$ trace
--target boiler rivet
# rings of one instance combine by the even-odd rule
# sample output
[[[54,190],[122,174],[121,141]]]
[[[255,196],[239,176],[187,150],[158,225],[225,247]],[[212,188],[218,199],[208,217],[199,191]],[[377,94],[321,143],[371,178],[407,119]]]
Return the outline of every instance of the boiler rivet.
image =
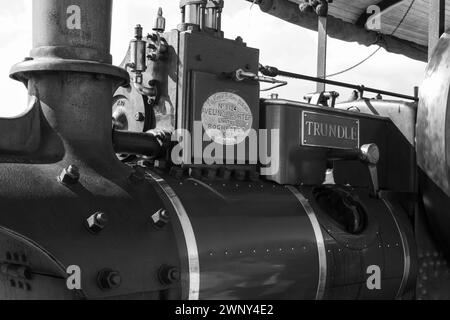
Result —
[[[135,114],[135,120],[139,122],[141,122],[145,120],[145,115],[141,112],[139,112]]]
[[[180,272],[177,267],[172,267],[165,265],[164,265],[160,267],[158,274],[159,279],[162,284],[169,285],[180,281],[181,276]]]
[[[114,289],[119,287],[122,281],[122,279],[119,273],[110,269],[104,269],[99,272],[97,277],[97,281],[99,286],[102,290],[107,290]]]

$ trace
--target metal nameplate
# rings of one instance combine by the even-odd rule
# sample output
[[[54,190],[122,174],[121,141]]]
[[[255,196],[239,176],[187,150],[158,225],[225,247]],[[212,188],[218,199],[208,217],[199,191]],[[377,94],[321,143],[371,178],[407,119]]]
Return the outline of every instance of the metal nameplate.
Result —
[[[302,111],[302,146],[321,147],[339,149],[358,149],[360,146],[360,121],[356,119],[314,112]]]

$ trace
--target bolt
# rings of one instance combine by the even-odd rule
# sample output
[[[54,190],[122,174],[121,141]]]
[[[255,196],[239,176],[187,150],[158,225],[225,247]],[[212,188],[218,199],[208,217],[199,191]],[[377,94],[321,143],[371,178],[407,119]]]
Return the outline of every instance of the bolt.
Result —
[[[180,167],[175,166],[170,169],[170,175],[174,177],[179,180],[183,178],[184,173],[184,169]]]
[[[97,212],[96,213],[90,216],[86,221],[86,225],[89,231],[95,234],[100,232],[101,231],[105,228],[108,221],[108,217],[105,213]]]
[[[70,165],[62,171],[58,179],[60,182],[67,185],[72,184],[72,185],[78,183],[80,176],[79,170],[77,166],[73,165]]]
[[[139,122],[143,122],[145,120],[145,116],[144,113],[140,112],[139,112],[135,114],[135,120]]]
[[[254,182],[256,182],[260,181],[260,173],[257,171],[250,171],[249,174],[249,179]]]
[[[220,170],[219,168],[219,176],[220,178],[225,180],[229,180],[231,176],[231,170],[225,168],[221,168]]]
[[[102,290],[106,290],[115,289],[119,287],[122,281],[121,275],[116,271],[114,271],[110,269],[104,269],[99,272],[97,278],[98,285]]]
[[[180,271],[175,267],[171,267],[166,265],[162,265],[164,266],[161,266],[158,273],[160,282],[165,285],[169,285],[180,281],[181,276]]]
[[[156,228],[160,229],[166,226],[170,221],[170,217],[167,212],[163,209],[161,209],[156,212],[156,213],[152,215],[152,219],[154,224]]]
[[[247,174],[245,170],[236,170],[235,173],[235,178],[239,181],[244,181],[246,180],[246,176]]]
[[[3,263],[4,264],[0,264],[0,273],[1,273],[7,276],[24,279],[30,280],[32,278],[32,274],[30,269],[29,267],[15,264]]]
[[[204,173],[207,180],[215,180],[215,179],[217,175],[217,170],[212,168],[208,169],[206,169]]]

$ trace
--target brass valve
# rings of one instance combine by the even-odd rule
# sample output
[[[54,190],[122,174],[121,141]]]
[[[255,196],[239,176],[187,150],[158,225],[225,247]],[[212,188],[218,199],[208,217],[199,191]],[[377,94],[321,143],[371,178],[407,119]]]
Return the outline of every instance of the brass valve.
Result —
[[[163,11],[161,7],[158,10],[157,19],[156,17],[155,23],[153,29],[153,31],[160,33],[164,33],[166,24],[166,20],[163,16]]]

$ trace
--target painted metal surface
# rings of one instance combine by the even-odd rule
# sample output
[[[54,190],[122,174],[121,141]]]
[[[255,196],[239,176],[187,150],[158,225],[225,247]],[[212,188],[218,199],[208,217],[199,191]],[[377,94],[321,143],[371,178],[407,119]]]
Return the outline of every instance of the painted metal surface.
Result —
[[[399,193],[369,195],[367,176],[360,174],[365,167],[354,162],[335,165],[336,185],[326,187],[340,191],[336,206],[325,205],[318,195],[323,186],[328,150],[322,147],[301,148],[301,113],[305,111],[359,119],[361,143],[377,144],[382,152],[379,167],[381,187],[398,191],[414,192],[414,166],[411,145],[389,119],[374,115],[335,110],[284,100],[265,100],[259,110],[257,83],[237,83],[216,76],[226,71],[241,69],[257,72],[258,51],[247,47],[241,40],[224,40],[220,34],[202,34],[194,30],[169,32],[169,59],[158,78],[162,83],[162,102],[155,107],[161,112],[168,110],[167,118],[158,118],[140,105],[131,108],[156,118],[138,127],[140,131],[155,128],[190,128],[201,113],[201,105],[209,97],[225,88],[244,97],[254,117],[256,130],[262,122],[269,128],[283,129],[279,150],[285,162],[283,175],[296,181],[269,182],[256,175],[256,166],[171,166],[162,159],[139,158],[139,164],[124,165],[116,158],[111,131],[111,90],[128,81],[127,71],[110,65],[109,44],[111,1],[73,1],[38,0],[35,5],[35,45],[31,59],[13,68],[12,77],[27,84],[35,112],[40,116],[40,136],[35,149],[24,158],[0,159],[0,264],[6,265],[7,277],[15,276],[7,269],[11,261],[26,263],[19,255],[25,250],[32,258],[26,266],[32,269],[47,268],[46,275],[57,276],[57,280],[37,276],[29,283],[0,276],[0,283],[12,286],[0,292],[0,298],[54,297],[75,298],[64,286],[64,270],[70,265],[78,265],[82,270],[83,298],[92,299],[140,298],[145,299],[388,299],[412,297],[417,273],[414,240],[411,223],[405,216],[403,208],[411,202],[401,201]],[[382,288],[374,290],[367,285],[369,267],[380,267]],[[120,285],[105,287],[99,276],[107,269],[120,276]],[[437,205],[436,196],[443,196],[423,182],[424,201],[429,207]],[[349,218],[364,218],[360,228],[347,228],[347,210],[362,210]],[[16,286],[39,286],[39,290],[23,294],[16,291]],[[92,218],[99,213],[108,218],[92,229]],[[164,62],[160,61],[144,78],[147,82]],[[78,174],[67,179],[61,177],[75,167]],[[77,11],[90,13],[83,20],[76,21]],[[286,171],[288,160],[298,164],[294,171]],[[105,17],[93,16],[94,11]],[[218,174],[223,168],[228,174]]]
[[[389,118],[401,132],[411,146],[415,146],[416,128],[416,123],[418,103],[416,102],[409,102],[398,100],[392,100],[362,99],[338,103],[335,107],[336,109],[379,116]]]
[[[404,260],[403,265],[404,263],[404,268],[403,275],[396,298],[399,299],[404,295],[406,286],[411,276],[410,271],[411,273],[411,258],[412,260],[411,254],[410,243],[411,239],[408,239],[403,230],[396,216],[396,212],[392,206],[387,200],[383,199],[384,202],[388,208],[395,222],[397,228],[400,235],[402,247],[403,248]]]
[[[302,114],[302,136],[301,143],[303,146],[322,147],[336,149],[358,149],[360,146],[360,120],[339,116],[303,111]]]
[[[395,219],[391,212],[381,200],[369,197],[364,189],[334,186],[337,188],[344,188],[365,208],[366,222],[362,232],[354,234],[346,232],[343,228],[316,200],[316,188],[300,187],[299,190],[308,201],[314,211],[321,226],[326,249],[328,277],[324,299],[383,299],[387,297],[405,299],[411,298],[414,294],[417,271],[414,248],[410,247],[411,262],[406,284],[403,280],[405,276],[405,250],[402,240],[402,235],[397,227]],[[410,242],[414,242],[412,227],[401,208],[395,206],[395,216],[401,223],[405,236]],[[367,284],[369,276],[368,270],[372,266],[378,266],[381,271],[381,290],[370,290]],[[400,289],[402,294],[398,296]]]
[[[291,186],[286,187],[293,193],[300,202],[307,213],[313,227],[316,239],[319,261],[319,279],[318,283],[316,296],[316,300],[322,300],[324,296],[326,287],[327,271],[326,250],[323,236],[320,224],[314,211],[306,198],[295,188]]]
[[[71,299],[82,299],[84,295],[81,289],[71,292],[66,289],[66,271],[64,267],[50,252],[33,241],[16,232],[0,226],[0,250],[2,254],[0,257],[0,261],[2,272],[0,272],[0,299],[17,299],[21,300],[26,299],[42,299],[44,296],[54,300]],[[18,274],[13,272],[7,273],[4,267],[8,265],[25,268],[27,271],[23,274]]]
[[[86,0],[33,0],[33,49],[31,53],[31,57],[56,57],[71,60],[84,60],[95,61],[108,64],[112,64],[112,58],[110,54],[111,28],[113,2],[110,0],[98,0],[94,1]]]
[[[188,212],[196,237],[200,262],[200,299],[223,299],[227,300],[246,299],[315,299],[319,277],[319,262],[315,234],[308,216],[296,197],[284,187],[261,182],[211,181],[198,181],[194,179],[180,180],[167,179]]]
[[[417,151],[418,163],[421,169],[450,197],[450,141],[448,128],[450,127],[449,112],[450,75],[447,71],[450,64],[450,34],[446,33],[442,37],[438,43],[426,70],[426,76],[420,91],[420,100],[418,112],[417,137]]]
[[[148,172],[147,174],[163,191],[168,200],[169,200],[175,211],[181,227],[184,238],[187,251],[187,256],[182,258],[187,259],[188,264],[187,277],[188,279],[187,288],[183,291],[187,291],[187,295],[183,295],[189,300],[198,300],[200,292],[200,266],[198,249],[196,237],[189,217],[182,203],[170,185],[162,178],[153,172]]]
[[[36,46],[32,52],[33,58],[13,68],[13,76],[27,84],[29,95],[38,102],[35,106],[40,118],[40,142],[34,152],[20,159],[1,161],[0,166],[1,185],[0,189],[1,227],[17,233],[44,248],[59,261],[62,269],[74,264],[82,269],[81,284],[86,298],[93,299],[119,297],[125,298],[174,299],[181,297],[179,283],[162,283],[158,278],[158,272],[162,265],[179,266],[175,237],[170,229],[159,231],[152,225],[152,214],[163,208],[164,204],[151,184],[141,180],[139,174],[118,160],[113,149],[111,121],[112,90],[129,78],[126,71],[108,64],[111,14],[112,1],[39,1],[34,4],[34,15],[43,21],[36,21],[34,42]],[[106,267],[121,275],[121,286],[106,290],[98,285],[97,277]],[[35,283],[41,286],[39,298],[48,300],[61,288],[64,292],[60,298],[70,297],[68,288],[63,281],[58,288],[52,288],[54,279]],[[105,227],[95,235],[85,228],[86,219],[98,211],[103,213],[109,218]],[[80,178],[70,183],[62,183],[58,178],[63,170],[71,166],[77,166]],[[82,14],[79,29],[66,26],[67,10],[72,9],[77,15],[76,4]],[[15,292],[5,292],[4,299],[15,298]],[[29,267],[38,268],[40,261],[32,260]],[[165,242],[166,253],[159,246]],[[154,260],[156,251],[161,258]],[[61,54],[58,58],[46,55]],[[49,15],[55,19],[45,19]]]
[[[438,42],[426,70],[426,75],[420,91],[420,101],[418,110],[417,131],[417,160],[421,173],[420,189],[427,215],[436,237],[445,245],[444,249],[449,255],[450,237],[448,230],[450,223],[450,216],[447,209],[450,202],[450,119],[449,105],[450,89],[450,75],[448,71],[450,63],[450,34],[445,33]]]

